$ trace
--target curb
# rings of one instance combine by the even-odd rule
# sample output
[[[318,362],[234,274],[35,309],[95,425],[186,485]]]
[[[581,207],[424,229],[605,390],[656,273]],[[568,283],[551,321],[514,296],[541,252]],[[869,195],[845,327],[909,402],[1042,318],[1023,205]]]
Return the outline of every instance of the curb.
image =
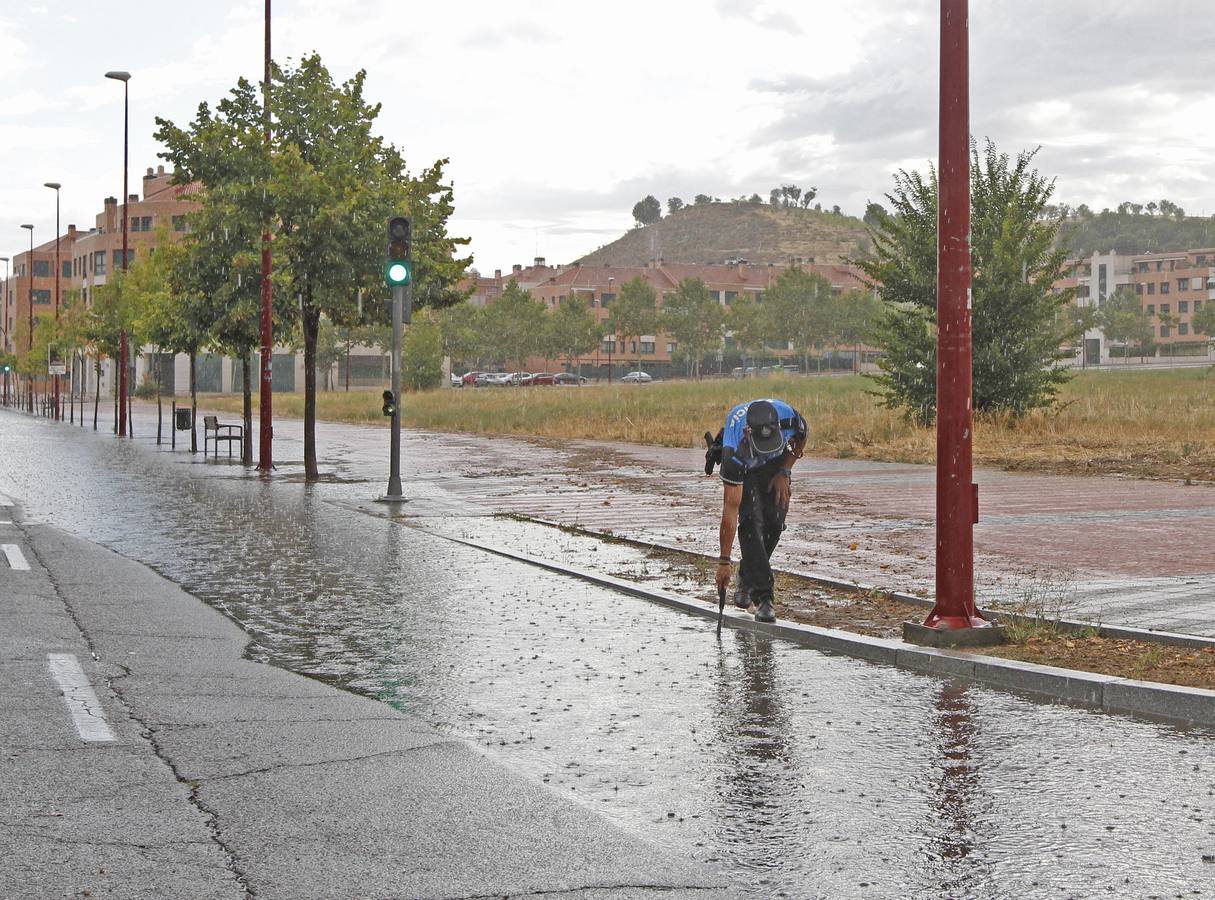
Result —
[[[1215,638],[1202,636],[1129,626],[1106,625],[1076,620],[1058,619],[1049,621],[1063,631],[1073,633],[1095,628],[1098,636],[1114,639],[1130,639],[1165,645],[1198,649],[1215,648]],[[935,604],[934,599],[861,582],[854,582],[799,570],[774,567],[773,571],[802,579],[827,588],[878,594],[885,598],[895,600],[930,610]],[[709,560],[715,559],[712,555],[659,543],[610,534],[541,518],[512,513],[507,517],[556,528],[588,537],[598,538],[641,548],[666,551]],[[1032,623],[1036,618],[1005,610],[979,608],[984,616],[1022,623]]]
[[[1211,690],[1128,679],[953,650],[921,647],[894,639],[873,637],[840,630],[789,622],[757,623],[752,615],[727,607],[722,624],[792,641],[802,645],[934,676],[969,678],[996,688],[1089,706],[1109,713],[1128,714],[1186,725],[1215,726],[1215,690]],[[463,538],[452,537],[409,522],[394,520],[403,525],[442,539],[578,579],[711,620],[718,616],[716,607],[669,592],[647,588],[610,576],[538,558],[527,554]],[[1215,645],[1215,641],[1176,635],[1204,646]],[[1160,632],[1145,632],[1158,637]],[[1124,632],[1135,629],[1113,629]]]

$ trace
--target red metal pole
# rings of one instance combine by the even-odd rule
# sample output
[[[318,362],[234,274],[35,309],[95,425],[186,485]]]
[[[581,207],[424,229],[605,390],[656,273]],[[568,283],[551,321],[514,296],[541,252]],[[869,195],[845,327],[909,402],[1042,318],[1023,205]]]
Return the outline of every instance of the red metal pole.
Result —
[[[271,272],[272,266],[271,236],[268,225],[262,234],[260,331],[261,343],[259,414],[259,430],[260,434],[258,471],[269,473],[273,467],[272,458],[272,370],[273,340]],[[271,140],[270,95],[271,61],[271,0],[265,0],[263,110],[265,141],[269,148]]]
[[[940,47],[938,253],[938,309],[936,519],[936,602],[924,625],[945,630],[988,625],[976,612],[973,582],[973,525],[977,518],[977,488],[972,482],[972,393],[970,211],[968,59],[968,0],[941,0]]]
[[[55,278],[54,317],[57,324],[59,318],[60,280],[60,215],[59,188],[56,186],[56,236],[55,259]],[[56,420],[61,420],[60,389],[60,380],[57,373],[54,377],[54,416]]]
[[[124,80],[123,195],[122,214],[122,253],[121,270],[126,273],[128,265],[128,168],[129,82]],[[128,374],[128,331],[123,327],[120,332],[119,376],[118,380],[119,394],[119,436],[128,436],[127,398],[129,390],[127,382]]]

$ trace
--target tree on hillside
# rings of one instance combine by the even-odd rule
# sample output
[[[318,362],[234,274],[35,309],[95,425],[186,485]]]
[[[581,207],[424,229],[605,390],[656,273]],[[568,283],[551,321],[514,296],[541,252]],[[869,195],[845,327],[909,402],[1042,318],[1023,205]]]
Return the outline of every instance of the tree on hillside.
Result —
[[[822,276],[795,265],[785,270],[765,292],[763,307],[767,322],[765,338],[774,343],[789,344],[801,355],[803,372],[808,369],[809,354],[815,344],[828,340],[828,309],[832,296],[832,285]]]
[[[668,215],[674,214],[684,207],[684,203],[680,197],[672,197],[667,200]]]
[[[874,202],[867,202],[863,220],[865,225],[871,228],[878,228],[885,217],[889,215],[885,208],[881,204]]]
[[[660,202],[652,195],[648,195],[633,206],[632,213],[634,218],[639,226],[652,224],[660,220],[662,216],[662,210]]]
[[[710,196],[702,193],[703,194],[697,194],[694,199],[694,205],[699,206],[712,203],[714,199]]]
[[[263,142],[260,93],[243,78],[213,112],[203,103],[188,130],[159,118],[157,136],[168,148],[162,156],[174,163],[178,182],[199,181],[208,189],[225,186],[234,192],[236,183],[249,183],[252,189],[239,195],[275,233],[275,265],[282,270],[286,294],[298,304],[305,358],[304,448],[305,478],[319,478],[316,454],[316,345],[322,313],[339,326],[353,323],[359,290],[382,292],[384,224],[391,214],[405,213],[413,218],[415,306],[442,305],[462,295],[455,286],[470,261],[456,253],[468,241],[447,235],[447,222],[453,210],[451,187],[443,182],[443,159],[411,178],[399,150],[372,132],[381,107],[367,103],[363,95],[366,72],[336,85],[318,55],[301,58],[297,66],[271,67],[276,120],[270,152],[258,156],[254,145]],[[226,147],[240,147],[242,153],[231,155],[238,163],[253,158],[259,171],[250,179],[245,166],[231,164]]]
[[[678,353],[689,363],[689,371],[699,380],[701,376],[701,361],[707,353],[718,348],[721,344],[724,314],[715,294],[709,292],[704,282],[697,278],[686,278],[680,282],[676,291],[665,299],[661,313],[661,328],[675,340]]]
[[[539,336],[545,324],[546,311],[544,305],[518,286],[513,278],[497,300],[486,308],[484,321],[488,334],[492,335],[497,354],[507,363],[516,362],[516,371],[522,371],[527,358],[539,350]]]
[[[1063,277],[1066,253],[1055,244],[1058,226],[1039,217],[1055,186],[1030,166],[1035,152],[1022,152],[1013,161],[988,141],[982,155],[971,145],[971,239],[972,261],[973,403],[976,413],[1003,411],[1019,416],[1053,403],[1059,386],[1070,376],[1061,363],[1067,352],[1062,347],[1075,337],[1076,326],[1057,312],[1072,302],[1073,290],[1056,292],[1053,285]],[[900,169],[893,192],[887,195],[895,213],[868,231],[874,244],[873,257],[859,263],[886,304],[877,328],[877,338],[886,351],[877,378],[888,406],[901,409],[925,425],[936,417],[937,176],[931,168],[928,177]]]
[[[1117,288],[1097,311],[1096,322],[1108,340],[1122,346],[1124,361],[1128,356],[1127,350],[1133,344],[1138,346],[1141,358],[1154,343],[1154,328],[1150,317],[1144,312],[1139,296],[1126,285]]]
[[[585,300],[572,293],[568,298],[562,300],[557,309],[549,315],[548,328],[559,353],[565,355],[568,364],[572,364],[574,360],[593,351],[601,339],[603,330]]]
[[[637,368],[640,369],[640,337],[653,332],[657,329],[658,315],[656,307],[656,295],[652,287],[640,276],[636,276],[621,287],[619,295],[611,304],[608,327],[616,336],[621,345],[622,356],[627,338],[633,338],[637,344],[636,360]]]

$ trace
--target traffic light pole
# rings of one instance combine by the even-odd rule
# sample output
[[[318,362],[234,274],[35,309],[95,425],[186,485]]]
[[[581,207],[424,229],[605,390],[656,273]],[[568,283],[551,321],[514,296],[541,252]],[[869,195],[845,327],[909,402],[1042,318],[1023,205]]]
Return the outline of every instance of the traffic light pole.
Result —
[[[391,424],[390,474],[387,492],[384,499],[388,501],[403,501],[400,467],[401,393],[401,359],[404,309],[407,302],[406,295],[411,289],[411,285],[393,285],[392,318],[392,329],[393,335],[391,388],[395,401]]]

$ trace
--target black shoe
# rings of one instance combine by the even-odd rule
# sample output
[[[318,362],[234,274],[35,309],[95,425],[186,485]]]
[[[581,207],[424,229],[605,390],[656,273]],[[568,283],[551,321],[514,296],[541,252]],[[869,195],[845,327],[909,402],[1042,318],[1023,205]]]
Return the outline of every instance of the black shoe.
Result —
[[[771,598],[766,598],[759,601],[754,615],[755,621],[765,623],[772,623],[776,621],[774,610],[773,602]]]
[[[744,610],[749,608],[751,604],[749,591],[745,589],[740,588],[735,591],[733,601],[734,605],[739,608]]]

